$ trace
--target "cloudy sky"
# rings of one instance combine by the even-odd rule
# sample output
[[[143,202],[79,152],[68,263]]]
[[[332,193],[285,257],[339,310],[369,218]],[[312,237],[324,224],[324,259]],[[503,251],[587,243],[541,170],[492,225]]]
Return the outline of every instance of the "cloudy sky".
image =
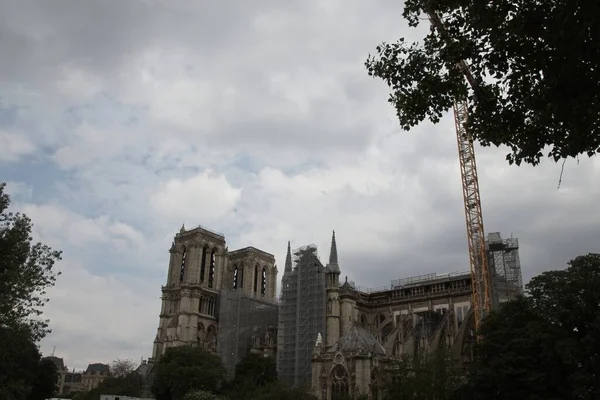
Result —
[[[287,241],[295,247],[315,242],[326,260],[332,228],[336,230],[342,274],[368,288],[388,284],[389,280],[423,273],[467,270],[467,247],[455,137],[450,115],[437,126],[425,123],[408,133],[399,130],[384,84],[369,77],[362,63],[379,42],[405,36],[418,38],[421,31],[408,28],[401,16],[401,1],[381,0],[201,0],[54,1],[0,0],[0,180],[7,181],[15,210],[25,211],[34,221],[36,238],[64,251],[60,277],[45,311],[54,331],[42,342],[42,351],[64,357],[70,368],[84,368],[88,363],[149,356],[158,321],[160,286],[165,283],[169,244],[183,222],[188,228],[201,224],[225,234],[230,249],[251,245],[274,254],[282,271]],[[556,190],[561,166],[548,161],[538,167],[509,167],[504,159],[507,149],[477,149],[486,230],[520,238],[524,280],[547,269],[561,268],[576,255],[599,250],[600,216],[597,201],[600,191],[600,159],[567,162],[561,188]]]

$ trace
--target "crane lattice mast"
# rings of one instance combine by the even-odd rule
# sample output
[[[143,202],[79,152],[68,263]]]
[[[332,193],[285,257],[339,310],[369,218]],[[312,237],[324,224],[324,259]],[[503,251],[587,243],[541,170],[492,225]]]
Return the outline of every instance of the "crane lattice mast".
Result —
[[[474,312],[475,327],[477,332],[483,317],[492,310],[491,287],[491,278],[489,272],[482,212],[475,155],[473,140],[466,130],[465,125],[468,119],[468,105],[466,99],[457,98],[454,102],[454,119],[457,138],[466,223],[469,255],[470,269],[472,280],[472,300]],[[452,40],[436,12],[431,7],[425,7],[431,23],[448,42]],[[462,60],[456,67],[463,73],[470,86],[477,92],[477,84],[466,63]]]

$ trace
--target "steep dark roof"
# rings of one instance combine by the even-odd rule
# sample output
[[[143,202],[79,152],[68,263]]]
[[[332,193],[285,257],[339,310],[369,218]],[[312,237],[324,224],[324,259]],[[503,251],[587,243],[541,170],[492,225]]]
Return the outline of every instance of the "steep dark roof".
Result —
[[[383,347],[369,331],[357,325],[353,325],[340,339],[333,347],[333,351],[350,352],[360,350],[379,355],[385,355],[385,350]]]
[[[50,356],[42,358],[44,359],[52,361],[56,366],[59,371],[61,371],[65,369],[64,360],[61,358],[53,356]]]
[[[110,367],[106,364],[98,363],[92,363],[94,364],[89,364],[87,368],[85,373],[88,374],[104,374],[108,375],[110,371]]]

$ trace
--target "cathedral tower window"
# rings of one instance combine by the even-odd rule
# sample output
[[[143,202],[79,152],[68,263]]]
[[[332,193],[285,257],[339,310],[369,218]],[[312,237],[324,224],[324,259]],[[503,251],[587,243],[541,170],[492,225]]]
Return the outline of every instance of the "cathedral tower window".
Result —
[[[266,269],[264,266],[262,269],[261,289],[261,294],[264,295],[266,294],[266,288],[267,278]]]
[[[183,282],[185,271],[186,253],[187,253],[185,245],[183,248],[182,261],[180,271],[180,283]]]
[[[331,400],[336,400],[347,399],[349,395],[349,384],[348,375],[344,367],[338,364],[333,370],[331,374]]]
[[[234,265],[233,282],[233,289],[237,289],[238,283],[238,276],[239,272],[238,267],[237,265]]]
[[[240,268],[238,272],[238,284],[239,288],[243,288],[244,286],[244,266],[243,261],[240,265]]]
[[[202,252],[201,260],[200,277],[200,282],[204,282],[205,276],[206,262],[207,248],[208,247],[204,246]]]
[[[209,274],[208,283],[208,287],[211,288],[213,287],[215,271],[216,254],[217,250],[218,249],[214,248],[211,251],[210,259]]]
[[[257,292],[258,290],[258,265],[255,265],[254,276],[254,289],[253,287],[254,292]]]

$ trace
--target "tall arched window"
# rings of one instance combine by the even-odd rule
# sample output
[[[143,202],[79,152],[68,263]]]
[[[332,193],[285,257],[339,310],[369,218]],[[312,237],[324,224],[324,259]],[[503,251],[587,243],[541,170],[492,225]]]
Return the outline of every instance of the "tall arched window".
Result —
[[[216,254],[217,250],[218,249],[214,248],[211,250],[210,261],[209,272],[208,283],[208,287],[211,288],[213,287],[215,271]]]
[[[255,265],[254,276],[254,289],[253,287],[254,292],[257,292],[258,290],[258,265]]]
[[[237,265],[234,265],[233,280],[233,289],[237,289],[238,284],[238,280],[239,276],[238,277],[239,272],[238,267]]]
[[[186,253],[187,253],[185,245],[183,248],[182,261],[180,269],[180,283],[183,282],[185,271]]]
[[[336,400],[347,399],[349,395],[349,388],[348,375],[344,367],[338,364],[331,372],[331,400]]]
[[[266,269],[264,266],[262,269],[261,289],[261,294],[264,295],[266,294],[266,282],[267,278],[266,273]]]
[[[372,399],[375,400],[379,400],[380,396],[379,395],[379,385],[377,377],[378,373],[375,369],[372,371],[371,378],[371,389]]]
[[[202,252],[201,260],[200,277],[200,282],[204,282],[205,277],[206,261],[207,250],[208,250],[207,246],[204,246]]]
[[[244,287],[244,263],[242,262],[238,271],[238,285],[240,289]]]

